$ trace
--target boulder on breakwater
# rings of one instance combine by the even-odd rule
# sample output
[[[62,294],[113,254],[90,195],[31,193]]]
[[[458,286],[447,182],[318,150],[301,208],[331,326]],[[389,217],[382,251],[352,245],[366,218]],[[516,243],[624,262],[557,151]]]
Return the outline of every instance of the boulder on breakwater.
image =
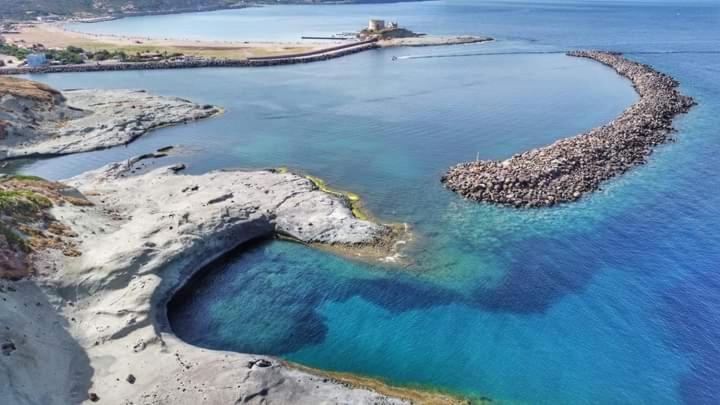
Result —
[[[592,59],[613,68],[617,73],[629,79],[640,96],[640,100],[631,106],[612,122],[574,137],[560,140],[548,146],[517,154],[504,161],[489,161],[483,160],[460,164],[452,168],[442,177],[442,181],[448,188],[469,199],[517,207],[543,207],[577,200],[587,193],[597,190],[603,182],[645,162],[655,146],[668,141],[673,130],[672,121],[675,116],[688,112],[691,107],[696,104],[692,98],[683,95],[677,90],[678,82],[668,75],[659,72],[647,65],[628,60],[618,53],[595,51],[572,51],[567,55]]]

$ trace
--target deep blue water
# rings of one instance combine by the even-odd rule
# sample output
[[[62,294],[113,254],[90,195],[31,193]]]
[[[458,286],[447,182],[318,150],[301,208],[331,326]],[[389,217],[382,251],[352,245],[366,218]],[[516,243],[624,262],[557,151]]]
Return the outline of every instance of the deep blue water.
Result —
[[[208,269],[172,302],[169,315],[175,332],[185,340],[206,347],[277,355],[316,367],[367,374],[400,384],[431,386],[462,394],[522,403],[665,403],[711,404],[720,402],[720,185],[718,176],[720,89],[720,6],[713,2],[480,2],[459,0],[410,4],[282,7],[119,20],[89,27],[100,31],[135,35],[140,28],[180,36],[215,39],[224,32],[236,40],[256,31],[284,39],[303,33],[333,33],[352,29],[370,16],[396,18],[414,30],[442,34],[483,34],[499,38],[496,43],[450,48],[396,49],[369,52],[318,64],[271,68],[69,74],[32,77],[59,87],[135,87],[227,106],[227,115],[202,123],[164,129],[123,148],[39,161],[14,163],[12,169],[59,179],[168,144],[185,144],[189,153],[180,157],[195,173],[222,167],[258,168],[283,165],[326,178],[332,185],[360,193],[371,211],[384,220],[409,223],[418,239],[406,253],[411,264],[405,268],[358,263],[288,242],[260,242],[242,249]],[[552,53],[391,60],[392,56],[551,51],[588,47],[623,51],[679,79],[684,90],[701,104],[677,121],[677,142],[661,147],[645,165],[607,184],[602,191],[571,205],[539,210],[516,210],[466,202],[443,189],[438,178],[450,164],[476,158],[503,158],[609,121],[637,98],[628,82],[601,65]],[[255,18],[294,22],[270,26]]]

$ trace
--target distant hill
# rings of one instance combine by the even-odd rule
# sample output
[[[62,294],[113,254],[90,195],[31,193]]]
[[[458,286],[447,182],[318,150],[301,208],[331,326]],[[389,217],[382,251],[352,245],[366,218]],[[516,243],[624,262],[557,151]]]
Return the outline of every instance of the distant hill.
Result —
[[[252,1],[232,0],[0,0],[0,19],[29,19],[48,15],[69,16],[73,15],[86,16],[127,15],[153,13],[213,10],[222,8],[239,7],[256,4],[282,4],[333,3],[381,3],[403,1],[419,1],[417,0],[353,0],[266,0]]]

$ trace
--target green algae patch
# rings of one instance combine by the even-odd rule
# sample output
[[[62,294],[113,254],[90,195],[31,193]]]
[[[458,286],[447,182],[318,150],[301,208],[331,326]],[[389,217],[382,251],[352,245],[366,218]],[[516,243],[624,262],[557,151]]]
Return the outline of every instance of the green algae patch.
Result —
[[[368,221],[372,220],[363,207],[361,199],[356,193],[342,191],[332,188],[327,185],[326,181],[318,177],[310,175],[305,175],[304,177],[312,182],[316,187],[322,191],[344,199],[349,205],[354,216],[359,219]]]
[[[352,206],[352,214],[358,219],[367,221],[371,219],[365,214],[363,210],[356,206]]]
[[[417,405],[467,405],[474,404],[483,405],[492,403],[492,399],[484,398],[477,400],[465,398],[430,388],[424,387],[409,387],[392,385],[380,379],[346,372],[328,371],[302,365],[292,362],[285,361],[284,363],[289,367],[297,369],[320,377],[327,378],[344,385],[356,388],[367,389],[386,396],[403,399]]]

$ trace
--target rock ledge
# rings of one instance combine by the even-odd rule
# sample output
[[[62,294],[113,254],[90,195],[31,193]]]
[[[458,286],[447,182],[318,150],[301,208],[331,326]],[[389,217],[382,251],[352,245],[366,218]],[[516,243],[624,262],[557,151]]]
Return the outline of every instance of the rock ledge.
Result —
[[[289,366],[282,360],[268,356],[207,350],[181,342],[168,327],[165,302],[196,271],[244,242],[284,234],[306,244],[372,245],[389,232],[386,226],[357,218],[344,198],[323,190],[303,176],[276,170],[246,171],[217,171],[199,175],[186,175],[184,165],[163,166],[162,158],[172,151],[167,149],[110,165],[63,182],[88,201],[85,205],[58,204],[49,209],[54,218],[74,231],[66,234],[79,254],[68,256],[55,249],[42,249],[33,255],[34,278],[13,282],[0,280],[0,381],[0,403],[41,403],[50,405],[74,403],[141,404],[253,403],[276,404],[360,403],[365,404],[456,403],[460,401],[443,395],[416,393],[323,373]]]
[[[199,105],[182,98],[153,95],[141,90],[67,90],[62,93],[42,84],[26,80],[6,77],[0,79],[0,160],[14,158],[60,155],[90,151],[126,144],[156,128],[175,124],[186,123],[219,114],[222,110],[212,105]]]

